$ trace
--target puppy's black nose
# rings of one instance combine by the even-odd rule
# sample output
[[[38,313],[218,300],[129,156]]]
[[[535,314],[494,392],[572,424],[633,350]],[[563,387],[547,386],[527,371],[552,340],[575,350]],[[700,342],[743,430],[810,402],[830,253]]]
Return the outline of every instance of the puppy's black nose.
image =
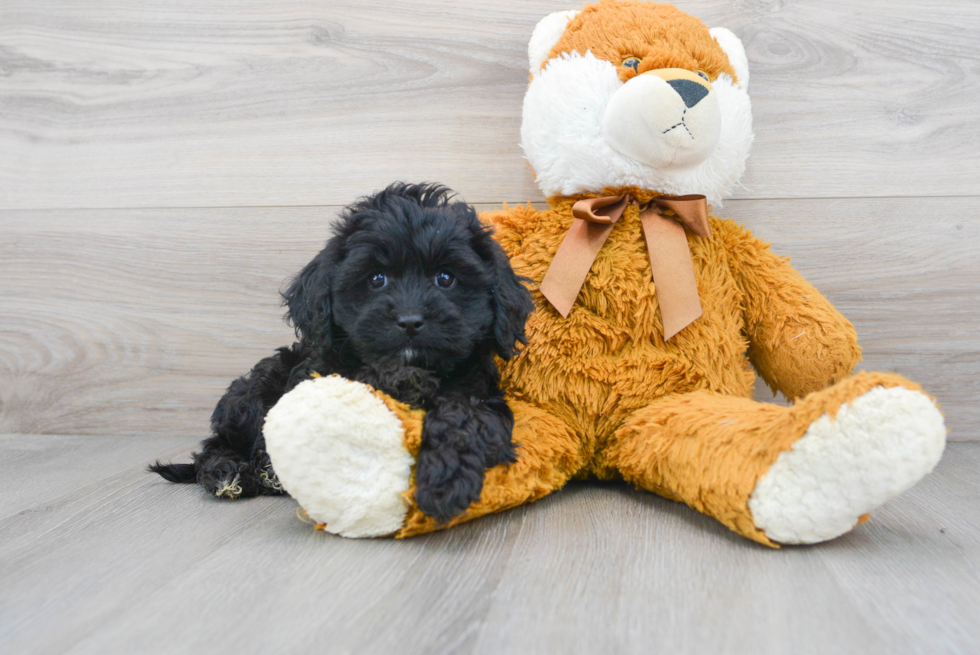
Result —
[[[680,96],[685,103],[686,107],[690,108],[694,106],[709,93],[708,89],[702,85],[692,81],[684,79],[667,80],[667,82]]]
[[[416,335],[422,328],[424,324],[424,320],[422,316],[417,314],[411,315],[403,315],[398,317],[396,322],[399,328],[406,332],[407,335],[412,336]]]

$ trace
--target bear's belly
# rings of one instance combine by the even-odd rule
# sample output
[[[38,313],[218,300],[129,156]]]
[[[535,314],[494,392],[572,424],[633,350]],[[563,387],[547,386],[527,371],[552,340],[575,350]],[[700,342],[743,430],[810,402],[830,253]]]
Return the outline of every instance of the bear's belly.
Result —
[[[630,414],[666,395],[705,390],[740,396],[751,395],[755,375],[748,366],[738,290],[723,251],[710,240],[688,236],[704,315],[665,343],[662,337],[662,323],[645,243],[637,216],[627,211],[600,252],[568,317],[562,317],[533,286],[537,308],[527,323],[528,342],[522,353],[502,366],[503,386],[511,395],[551,411],[585,435],[603,439]],[[560,230],[550,230],[524,240],[538,245],[511,259],[517,273],[540,282],[564,233]]]

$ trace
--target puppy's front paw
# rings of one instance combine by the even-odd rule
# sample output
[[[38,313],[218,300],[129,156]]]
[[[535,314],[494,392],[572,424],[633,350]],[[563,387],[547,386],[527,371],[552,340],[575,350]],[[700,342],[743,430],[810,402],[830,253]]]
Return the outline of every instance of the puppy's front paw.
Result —
[[[255,467],[257,474],[259,485],[263,488],[266,495],[283,495],[286,493],[274,470],[268,453],[264,451],[259,451],[256,455]]]
[[[384,358],[358,371],[356,379],[381,391],[400,401],[415,407],[420,407],[439,390],[439,378],[434,372],[406,364],[401,358]]]
[[[416,488],[415,499],[419,510],[443,524],[462,513],[474,502],[480,499],[485,471],[482,459],[477,453],[471,451],[462,453],[452,448],[434,449],[423,448],[419,455],[416,471]]]

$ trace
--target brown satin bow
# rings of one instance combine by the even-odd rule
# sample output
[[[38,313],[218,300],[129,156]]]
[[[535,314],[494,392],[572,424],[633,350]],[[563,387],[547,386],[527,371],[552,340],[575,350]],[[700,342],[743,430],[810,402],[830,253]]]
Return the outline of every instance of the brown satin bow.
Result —
[[[684,227],[700,237],[710,238],[711,233],[705,196],[701,195],[659,196],[641,208],[640,217],[648,249],[658,302],[661,309],[665,341],[701,316],[702,311],[694,274],[693,265]],[[575,202],[572,209],[575,219],[560,246],[540,286],[540,291],[564,317],[568,315],[600,250],[628,205],[637,203],[629,194],[585,199]],[[672,212],[674,217],[663,214],[664,210]]]

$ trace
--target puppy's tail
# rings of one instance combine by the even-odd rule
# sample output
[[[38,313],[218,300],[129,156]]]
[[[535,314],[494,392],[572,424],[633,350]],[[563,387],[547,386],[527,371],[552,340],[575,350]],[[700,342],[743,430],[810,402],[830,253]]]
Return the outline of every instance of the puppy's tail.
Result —
[[[146,467],[149,472],[158,474],[165,479],[174,483],[195,483],[197,478],[194,464],[163,464],[158,461]]]

